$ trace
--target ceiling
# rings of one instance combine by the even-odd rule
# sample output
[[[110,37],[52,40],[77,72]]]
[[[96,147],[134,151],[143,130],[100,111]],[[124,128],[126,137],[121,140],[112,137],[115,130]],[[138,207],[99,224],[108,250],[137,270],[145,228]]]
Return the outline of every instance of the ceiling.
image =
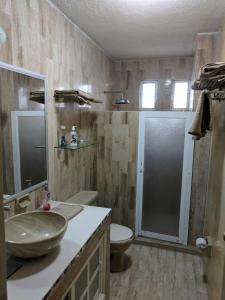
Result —
[[[103,49],[109,56],[119,59],[128,59],[152,57],[161,57],[190,55],[194,54],[196,34],[200,32],[211,32],[218,31],[225,17],[225,0],[51,0],[57,7],[77,25]]]

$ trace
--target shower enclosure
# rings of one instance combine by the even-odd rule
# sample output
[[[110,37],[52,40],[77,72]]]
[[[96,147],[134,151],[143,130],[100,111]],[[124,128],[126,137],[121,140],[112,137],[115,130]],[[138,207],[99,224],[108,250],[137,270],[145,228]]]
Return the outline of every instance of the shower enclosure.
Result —
[[[187,244],[191,186],[193,152],[193,142],[192,137],[187,133],[193,118],[193,112],[139,112],[139,119],[138,164],[137,175],[137,180],[136,235],[141,236],[154,238],[183,244]]]

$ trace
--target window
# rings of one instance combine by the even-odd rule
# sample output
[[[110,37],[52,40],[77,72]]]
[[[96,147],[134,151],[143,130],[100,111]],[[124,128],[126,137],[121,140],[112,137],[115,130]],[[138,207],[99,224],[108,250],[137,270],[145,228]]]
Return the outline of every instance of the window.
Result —
[[[157,82],[155,81],[151,81],[147,82],[143,82],[141,85],[140,90],[140,108],[147,109],[153,109],[155,108],[156,94],[156,88]]]
[[[176,109],[186,109],[188,106],[188,100],[189,82],[187,81],[175,81],[174,83],[173,100],[173,108]]]

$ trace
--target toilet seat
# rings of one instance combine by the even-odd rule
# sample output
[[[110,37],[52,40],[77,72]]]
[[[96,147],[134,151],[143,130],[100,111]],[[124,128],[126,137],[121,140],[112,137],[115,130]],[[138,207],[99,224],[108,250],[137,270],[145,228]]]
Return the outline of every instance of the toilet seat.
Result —
[[[111,223],[110,226],[110,242],[114,244],[123,243],[132,239],[133,237],[133,231],[129,228],[128,227],[113,223]]]

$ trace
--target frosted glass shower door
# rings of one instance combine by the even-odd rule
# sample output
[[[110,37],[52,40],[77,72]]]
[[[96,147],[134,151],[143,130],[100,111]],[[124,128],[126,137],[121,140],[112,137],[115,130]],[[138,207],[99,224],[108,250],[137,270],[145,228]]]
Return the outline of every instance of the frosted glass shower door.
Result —
[[[187,112],[140,112],[139,117],[138,170],[137,191],[137,211],[136,222],[137,226],[136,231],[138,235],[186,244],[187,242],[189,215],[191,184],[193,148],[193,142],[191,136],[187,134],[193,117],[193,113]]]
[[[15,189],[15,193],[18,193],[26,189],[46,181],[47,179],[47,172],[46,149],[46,126],[45,115],[44,111],[11,111],[12,129],[12,137],[13,159],[14,183]]]

